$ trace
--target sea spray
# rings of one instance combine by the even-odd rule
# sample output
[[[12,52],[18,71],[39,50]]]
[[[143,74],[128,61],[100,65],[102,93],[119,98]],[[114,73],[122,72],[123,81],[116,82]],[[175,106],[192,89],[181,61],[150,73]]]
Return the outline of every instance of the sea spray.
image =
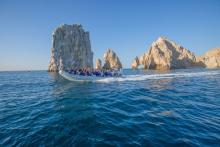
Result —
[[[152,74],[141,74],[129,75],[125,75],[121,77],[114,77],[106,78],[95,81],[96,82],[105,83],[116,82],[133,81],[142,81],[150,79],[153,80],[161,79],[174,78],[180,78],[195,77],[206,76],[219,75],[220,73],[220,71],[198,71],[194,72],[182,72],[170,73]]]

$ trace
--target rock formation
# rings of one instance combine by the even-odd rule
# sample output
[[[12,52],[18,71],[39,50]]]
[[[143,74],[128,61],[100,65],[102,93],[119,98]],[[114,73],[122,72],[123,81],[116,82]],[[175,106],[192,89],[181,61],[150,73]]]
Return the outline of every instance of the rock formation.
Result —
[[[154,69],[165,70],[170,69],[185,68],[190,67],[195,65],[196,61],[195,55],[188,50],[172,41],[164,37],[159,37],[156,41],[152,43],[148,52],[142,55],[139,59],[140,64],[143,64],[145,69]]]
[[[105,62],[103,66],[103,69],[121,69],[122,67],[122,65],[118,57],[115,52],[110,49],[108,49],[106,53],[104,55],[104,60]]]
[[[139,58],[137,56],[133,61],[131,67],[132,65],[132,69],[137,69],[140,63],[139,62]]]
[[[62,70],[69,70],[75,68],[84,68],[84,67],[88,68],[92,68],[93,66],[93,52],[91,51],[91,47],[89,35],[89,32],[85,32],[81,25],[76,24],[70,25],[64,24],[60,26],[54,31],[52,38],[52,42],[51,57],[48,69],[48,71],[54,72],[58,71],[61,67],[60,65],[60,61],[62,61],[63,67],[62,65]]]
[[[219,68],[220,66],[220,48],[215,48],[217,49],[213,49],[205,53],[206,54],[202,56],[198,56],[196,59],[198,64],[199,64],[205,67],[210,68]]]
[[[101,70],[102,68],[102,63],[100,59],[97,59],[96,64],[95,70],[96,69]]]

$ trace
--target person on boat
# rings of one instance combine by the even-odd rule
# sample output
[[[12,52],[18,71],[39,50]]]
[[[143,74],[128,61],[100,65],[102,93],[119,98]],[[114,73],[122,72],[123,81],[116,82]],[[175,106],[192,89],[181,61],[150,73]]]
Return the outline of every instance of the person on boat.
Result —
[[[118,70],[108,69],[103,69],[99,70],[95,69],[84,68],[80,69],[75,68],[73,69],[72,69],[68,72],[71,74],[83,76],[90,76],[105,77],[115,77],[120,76],[120,73],[118,73]]]
[[[109,70],[105,70],[104,72],[104,76],[111,76],[111,74]]]
[[[96,69],[92,71],[92,75],[99,76],[101,76],[101,72],[98,70]]]

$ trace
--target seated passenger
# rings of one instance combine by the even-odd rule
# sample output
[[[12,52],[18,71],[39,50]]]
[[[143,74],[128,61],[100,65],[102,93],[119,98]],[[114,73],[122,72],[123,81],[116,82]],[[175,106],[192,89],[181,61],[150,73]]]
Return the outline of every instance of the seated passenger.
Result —
[[[91,76],[91,73],[88,71],[86,72],[87,76]]]

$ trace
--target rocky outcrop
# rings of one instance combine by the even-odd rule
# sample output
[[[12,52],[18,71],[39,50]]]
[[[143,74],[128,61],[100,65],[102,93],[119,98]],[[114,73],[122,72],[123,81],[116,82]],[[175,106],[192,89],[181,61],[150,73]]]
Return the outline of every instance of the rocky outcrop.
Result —
[[[81,25],[76,24],[70,25],[64,24],[60,26],[54,31],[54,32],[52,36],[52,42],[51,57],[48,69],[48,71],[55,72],[59,70],[61,67],[63,71],[64,70],[69,70],[75,68],[92,68],[93,66],[93,52],[91,51],[91,47],[89,35],[89,32],[85,32]],[[62,61],[62,67],[60,65]]]
[[[119,58],[113,50],[109,49],[108,49],[106,53],[105,53],[103,57],[104,57],[104,60],[105,62],[103,66],[103,69],[121,69],[122,67],[122,65],[119,59]]]
[[[215,48],[217,49],[213,49],[205,53],[205,55],[201,56],[199,56],[196,58],[197,64],[201,64],[203,66],[207,68],[219,68],[220,66],[220,48]]]
[[[131,67],[132,65],[132,69],[137,69],[140,63],[139,62],[139,58],[137,56],[133,61]]]
[[[140,64],[144,65],[144,68],[147,69],[152,69],[165,70],[170,69],[185,68],[189,67],[194,66],[196,62],[196,58],[194,54],[185,48],[168,39],[164,37],[159,37],[156,41],[152,43],[148,52],[142,55],[139,59]]]
[[[102,63],[100,59],[97,59],[96,64],[96,65],[95,69],[100,70],[102,69]]]
[[[198,67],[206,67],[206,66],[204,62],[204,56],[196,56],[196,64],[194,64]]]

